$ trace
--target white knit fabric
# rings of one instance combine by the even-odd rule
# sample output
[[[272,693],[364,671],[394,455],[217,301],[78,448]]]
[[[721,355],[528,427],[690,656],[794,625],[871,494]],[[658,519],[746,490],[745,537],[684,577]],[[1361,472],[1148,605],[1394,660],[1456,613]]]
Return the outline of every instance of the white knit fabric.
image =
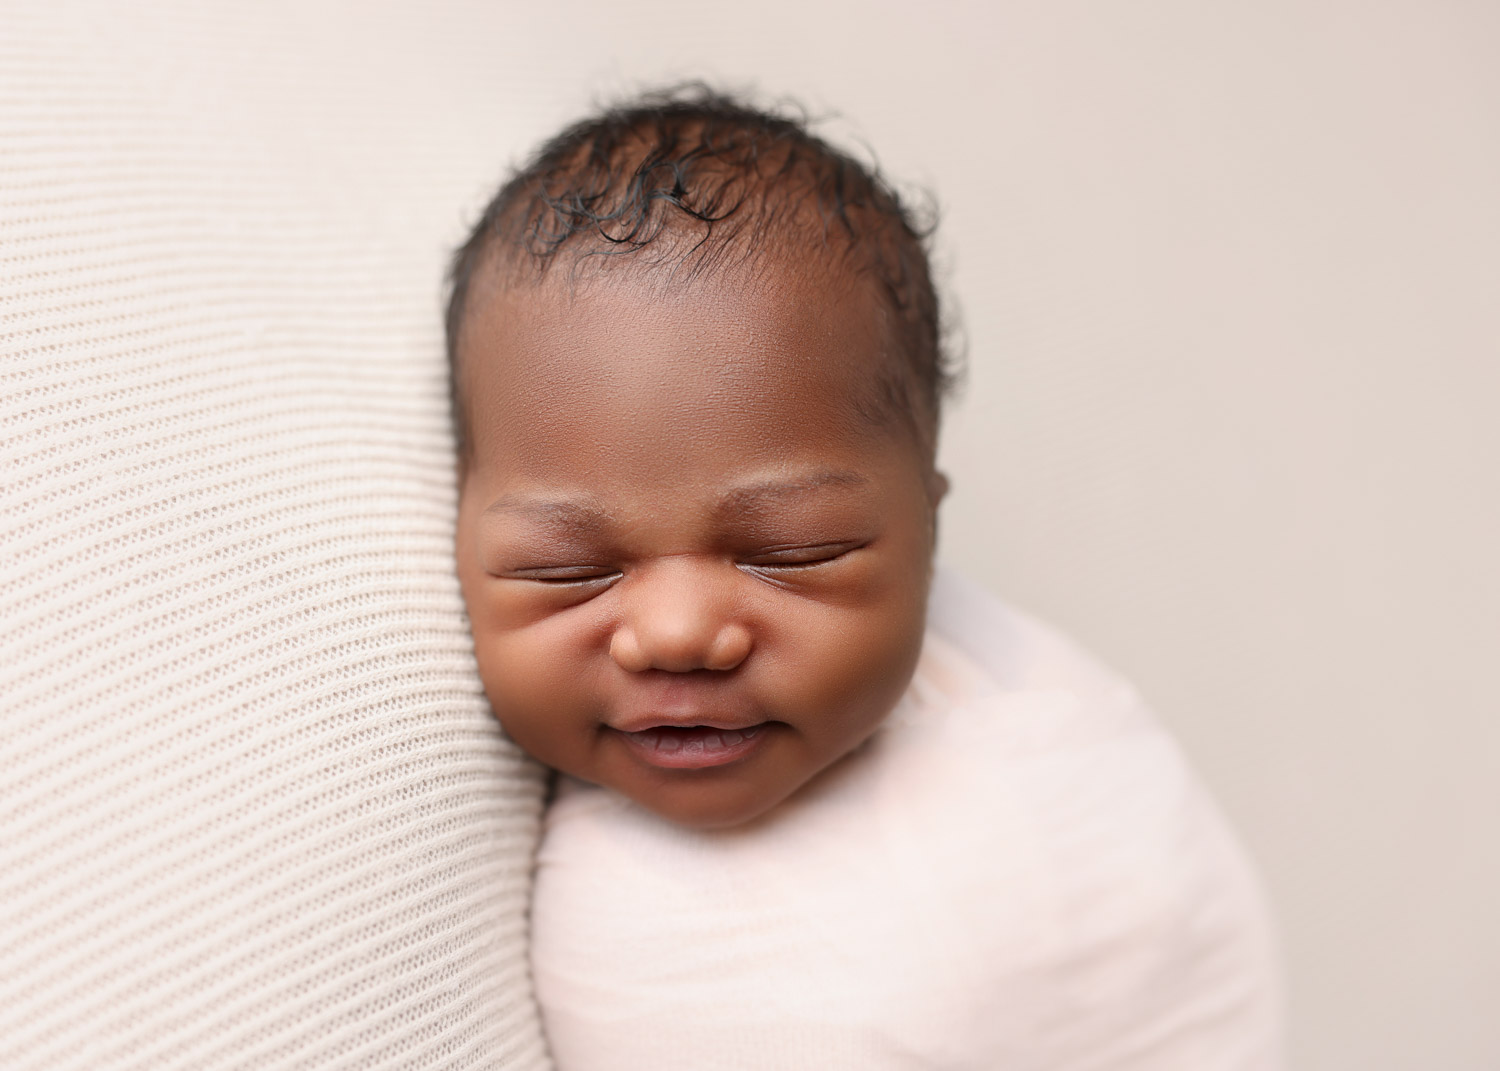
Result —
[[[537,770],[497,734],[477,680],[450,557],[454,499],[437,313],[441,263],[476,179],[473,131],[452,120],[451,100],[423,98],[424,71],[409,47],[424,18],[357,5],[109,3],[0,3],[0,1067],[11,1070],[547,1067],[526,968],[524,911],[542,787]]]

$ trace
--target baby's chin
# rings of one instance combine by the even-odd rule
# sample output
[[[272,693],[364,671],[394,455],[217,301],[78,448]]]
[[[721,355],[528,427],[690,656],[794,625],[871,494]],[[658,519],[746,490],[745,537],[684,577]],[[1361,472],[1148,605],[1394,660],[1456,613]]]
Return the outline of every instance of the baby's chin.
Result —
[[[824,787],[839,779],[846,767],[849,754],[860,749],[859,744],[849,752],[799,778],[773,784],[741,782],[718,776],[685,778],[644,791],[637,785],[613,787],[644,809],[669,822],[687,829],[706,832],[745,828],[776,820],[778,816],[798,807],[800,801],[819,794]]]
[[[770,815],[800,788],[800,784],[783,790],[737,791],[733,786],[687,783],[673,786],[671,790],[650,793],[622,792],[640,806],[660,818],[686,829],[705,832],[747,827]]]

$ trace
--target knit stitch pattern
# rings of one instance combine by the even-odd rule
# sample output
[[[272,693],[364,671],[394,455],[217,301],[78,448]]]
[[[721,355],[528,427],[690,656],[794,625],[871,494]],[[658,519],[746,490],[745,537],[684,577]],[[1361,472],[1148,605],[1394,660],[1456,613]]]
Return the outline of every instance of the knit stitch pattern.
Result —
[[[482,163],[411,62],[394,75],[386,62],[427,24],[420,14],[329,4],[95,3],[0,4],[0,769],[0,1065],[10,1071],[548,1067],[527,973],[525,914],[541,798],[540,772],[497,732],[478,681],[451,558],[455,492],[438,320],[441,261]]]

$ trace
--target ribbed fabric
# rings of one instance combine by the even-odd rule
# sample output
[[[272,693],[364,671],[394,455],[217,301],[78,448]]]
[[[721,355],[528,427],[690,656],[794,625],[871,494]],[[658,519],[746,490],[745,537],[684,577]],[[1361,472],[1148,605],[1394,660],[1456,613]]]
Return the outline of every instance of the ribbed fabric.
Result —
[[[450,555],[455,496],[438,323],[440,260],[477,174],[444,99],[412,97],[424,83],[410,63],[387,85],[377,43],[399,54],[411,34],[349,5],[94,4],[7,4],[0,16],[0,470],[0,1066],[8,1071],[547,1067],[526,968],[525,910],[540,801],[539,772],[496,732],[477,679]]]

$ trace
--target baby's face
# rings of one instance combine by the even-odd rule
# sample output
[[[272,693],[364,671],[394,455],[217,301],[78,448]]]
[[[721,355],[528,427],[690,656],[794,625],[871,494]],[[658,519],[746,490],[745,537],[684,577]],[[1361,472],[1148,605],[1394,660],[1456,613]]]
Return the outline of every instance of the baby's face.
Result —
[[[457,540],[458,568],[485,690],[504,727],[521,747],[551,767],[616,790],[669,820],[703,829],[739,824],[765,813],[867,738],[909,683],[921,645],[933,539],[936,478],[910,433],[862,417],[856,404],[888,342],[878,299],[857,282],[788,264],[769,282],[696,281],[687,291],[663,295],[629,270],[612,269],[571,296],[559,285],[475,293],[462,336],[472,458],[462,484]]]

